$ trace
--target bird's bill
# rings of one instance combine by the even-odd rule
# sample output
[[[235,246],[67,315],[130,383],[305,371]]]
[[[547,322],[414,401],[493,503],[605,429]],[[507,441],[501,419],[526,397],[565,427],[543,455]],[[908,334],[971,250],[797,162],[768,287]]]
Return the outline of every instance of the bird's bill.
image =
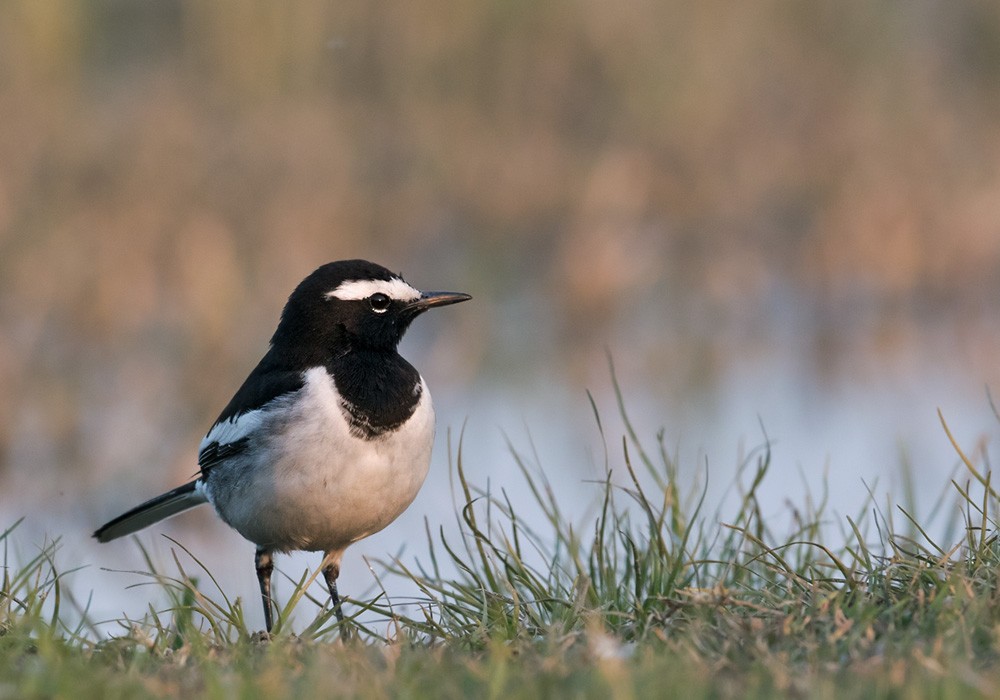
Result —
[[[409,303],[405,309],[415,315],[433,307],[448,305],[466,301],[472,298],[469,294],[454,292],[423,292],[419,298]]]

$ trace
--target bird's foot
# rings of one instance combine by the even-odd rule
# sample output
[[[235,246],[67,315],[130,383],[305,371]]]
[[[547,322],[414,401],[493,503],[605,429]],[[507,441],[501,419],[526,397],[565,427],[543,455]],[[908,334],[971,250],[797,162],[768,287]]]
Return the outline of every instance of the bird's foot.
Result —
[[[251,645],[260,646],[269,644],[273,640],[272,633],[262,630],[252,634],[249,640]]]

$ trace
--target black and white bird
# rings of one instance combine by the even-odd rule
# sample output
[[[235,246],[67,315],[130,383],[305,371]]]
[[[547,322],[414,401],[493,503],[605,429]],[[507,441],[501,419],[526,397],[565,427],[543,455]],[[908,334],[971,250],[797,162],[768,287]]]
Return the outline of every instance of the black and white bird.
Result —
[[[144,503],[105,524],[93,534],[102,543],[127,535],[202,503],[212,503],[220,518],[257,546],[255,561],[268,633],[272,627],[271,580],[274,553],[296,550],[325,552],[322,569],[338,619],[343,620],[336,584],[344,551],[351,544],[384,528],[401,514],[414,499],[428,473],[435,422],[430,394],[420,374],[396,350],[411,321],[425,310],[471,299],[466,293],[420,292],[384,267],[359,259],[324,264],[303,280],[291,294],[265,355],[223,410],[199,446],[198,478]]]

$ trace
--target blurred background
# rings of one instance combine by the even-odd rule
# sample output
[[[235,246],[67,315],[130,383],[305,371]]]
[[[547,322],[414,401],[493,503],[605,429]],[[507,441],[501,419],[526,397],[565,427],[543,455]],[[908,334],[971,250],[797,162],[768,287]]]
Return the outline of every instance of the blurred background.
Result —
[[[653,444],[659,429],[684,478],[725,492],[747,450],[772,439],[777,473],[767,487],[776,518],[804,493],[827,493],[838,512],[853,513],[871,492],[927,508],[947,486],[956,460],[936,417],[939,406],[965,447],[987,446],[997,431],[984,387],[1000,385],[1000,5],[984,0],[899,2],[761,0],[751,3],[626,0],[269,2],[264,0],[4,0],[0,10],[0,530],[26,515],[19,541],[26,552],[47,537],[63,537],[79,598],[96,589],[97,613],[140,615],[150,594],[123,591],[135,578],[100,569],[142,567],[137,547],[127,542],[92,547],[87,535],[105,519],[192,476],[200,437],[263,352],[286,297],[300,279],[326,260],[365,256],[402,273],[417,287],[469,291],[475,302],[424,317],[405,339],[403,352],[426,376],[438,406],[438,441],[431,478],[402,523],[348,551],[343,589],[358,596],[373,584],[361,558],[426,549],[406,536],[451,518],[447,457],[464,425],[463,453],[472,480],[523,495],[507,440],[547,473],[565,500],[585,511],[605,466],[604,447],[585,392],[591,390],[604,423],[613,467],[621,468],[621,434],[606,357],[610,354],[641,437]],[[150,547],[170,549],[157,532],[172,532],[205,558],[236,595],[253,596],[252,548],[205,511],[143,534]]]

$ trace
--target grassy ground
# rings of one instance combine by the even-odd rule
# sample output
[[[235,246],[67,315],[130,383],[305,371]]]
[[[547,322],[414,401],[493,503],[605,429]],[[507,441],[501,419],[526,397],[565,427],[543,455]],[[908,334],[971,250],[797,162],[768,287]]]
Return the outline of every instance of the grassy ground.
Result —
[[[934,541],[905,508],[863,507],[862,516],[835,521],[819,503],[797,508],[793,530],[780,536],[761,519],[757,493],[771,466],[767,446],[747,458],[740,504],[729,515],[704,513],[702,496],[679,490],[673,464],[664,450],[646,451],[626,420],[627,435],[609,455],[607,482],[594,486],[600,499],[592,519],[570,524],[545,479],[512,452],[545,515],[543,529],[529,530],[504,494],[479,491],[465,479],[459,448],[454,464],[464,501],[458,542],[431,531],[418,564],[396,561],[384,565],[387,590],[399,576],[417,583],[425,599],[408,617],[384,605],[385,597],[347,603],[347,611],[377,623],[348,620],[342,625],[319,603],[316,616],[294,632],[279,624],[270,642],[245,627],[241,601],[230,601],[213,583],[207,567],[190,573],[178,558],[169,576],[148,565],[168,604],[138,620],[122,620],[117,636],[95,632],[85,614],[70,609],[53,543],[28,562],[5,562],[0,601],[0,698],[175,696],[266,698],[326,695],[436,697],[774,697],[995,697],[1000,690],[996,514],[998,504],[985,453],[968,457],[955,445],[964,468],[943,498],[938,516],[953,511],[954,541]],[[281,620],[298,606],[308,607],[310,580],[302,580],[286,603]],[[0,536],[5,545],[17,534],[14,526]]]

